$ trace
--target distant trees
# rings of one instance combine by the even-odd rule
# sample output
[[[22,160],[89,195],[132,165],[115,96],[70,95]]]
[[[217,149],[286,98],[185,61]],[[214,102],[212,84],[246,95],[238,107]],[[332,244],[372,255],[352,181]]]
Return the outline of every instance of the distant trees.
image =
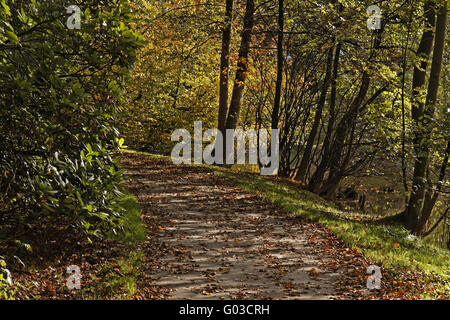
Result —
[[[223,6],[209,2],[195,0],[169,1],[160,1],[147,0],[133,3],[132,27],[144,37],[147,44],[140,52],[127,89],[128,95],[124,110],[119,117],[122,131],[129,147],[169,154],[172,147],[170,139],[172,132],[179,128],[192,128],[194,121],[201,120],[205,127],[216,127],[218,118],[217,108],[219,99],[218,93],[221,41],[223,35],[225,2]],[[230,49],[230,69],[228,78],[233,75],[235,56],[233,49],[235,44],[231,38]],[[230,27],[234,28],[232,19]],[[222,91],[223,97],[227,92]]]

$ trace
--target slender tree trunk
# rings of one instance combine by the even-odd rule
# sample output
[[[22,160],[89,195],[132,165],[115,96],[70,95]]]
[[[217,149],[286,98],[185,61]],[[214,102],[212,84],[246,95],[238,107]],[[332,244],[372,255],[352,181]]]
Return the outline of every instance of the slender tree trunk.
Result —
[[[420,130],[419,136],[423,138],[417,141],[419,145],[417,149],[419,151],[415,164],[413,180],[413,189],[410,201],[408,207],[408,211],[409,215],[416,214],[413,220],[417,220],[417,226],[408,226],[415,227],[416,233],[420,234],[425,226],[431,214],[432,209],[434,205],[430,199],[423,200],[425,195],[426,188],[425,175],[428,166],[429,154],[429,140],[431,137],[431,131],[432,123],[435,111],[442,67],[443,58],[445,43],[447,19],[447,4],[446,2],[439,7],[436,23],[436,31],[433,55],[432,63],[425,106],[423,111],[424,116],[419,119],[420,124],[418,130]],[[422,210],[420,218],[418,213]],[[424,206],[424,201],[427,206]]]
[[[337,83],[339,67],[340,53],[342,46],[339,42],[336,48],[333,65],[333,74],[331,82],[331,91],[329,105],[329,119],[327,127],[327,131],[325,137],[323,147],[322,158],[318,168],[314,173],[310,181],[308,186],[308,190],[312,192],[318,193],[320,188],[326,171],[329,165],[331,140],[334,129],[334,125],[336,120],[335,110],[337,93]]]
[[[336,130],[336,136],[331,151],[330,166],[330,170],[328,178],[322,188],[320,193],[327,198],[332,198],[334,195],[351,159],[348,156],[346,159],[342,159],[343,153],[347,138],[350,145],[354,137],[354,130],[359,113],[369,89],[371,81],[371,76],[367,71],[363,71],[362,75],[361,86],[357,96],[353,101],[347,113],[343,117]],[[378,50],[382,41],[382,36],[384,31],[385,23],[382,21],[380,30],[376,31],[376,35],[373,41],[373,50],[369,58],[369,64],[376,55],[376,50]],[[351,137],[348,139],[349,132]]]
[[[228,108],[228,101],[229,79],[229,65],[230,47],[232,30],[232,26],[233,6],[234,0],[226,0],[226,8],[222,40],[221,60],[220,73],[219,96],[219,105],[218,124],[218,128],[224,135],[226,123]]]
[[[409,14],[409,20],[407,30],[406,42],[403,54],[402,74],[401,95],[402,124],[402,133],[401,137],[402,143],[401,142],[402,148],[401,160],[402,172],[402,179],[405,197],[405,206],[407,206],[409,200],[407,195],[408,191],[407,169],[406,152],[406,116],[405,95],[405,91],[407,68],[407,56],[409,48],[410,39],[411,33],[411,27],[413,19],[413,9],[410,5]]]
[[[449,237],[447,241],[447,247],[450,251],[450,234]]]
[[[311,154],[316,137],[322,117],[322,114],[328,92],[332,70],[333,56],[333,48],[329,48],[326,65],[326,72],[323,85],[322,91],[318,101],[314,122],[310,133],[298,171],[296,179],[302,181],[304,181],[308,166],[310,162]]]
[[[342,174],[345,170],[346,164],[342,163],[342,156],[348,134],[356,120],[360,109],[367,94],[370,84],[370,76],[367,72],[363,72],[360,89],[357,96],[352,103],[350,110],[346,113],[336,129],[336,137],[333,144],[333,148],[331,149],[330,168],[330,172],[327,180],[322,188],[320,193],[329,199],[333,196],[342,177]],[[348,142],[352,144],[352,141]]]
[[[427,1],[424,7],[426,22],[424,31],[417,52],[417,56],[422,60],[420,66],[415,66],[413,76],[413,94],[412,119],[417,126],[415,134],[414,145],[415,153],[417,156],[414,167],[413,180],[409,202],[405,212],[404,221],[406,227],[411,230],[415,230],[419,218],[425,191],[425,183],[424,178],[427,165],[428,156],[422,152],[428,152],[422,148],[425,146],[420,142],[423,138],[423,133],[419,127],[421,124],[421,119],[424,113],[424,102],[421,101],[420,94],[424,87],[426,79],[426,72],[428,64],[428,60],[432,50],[434,35],[433,29],[435,25],[434,1]]]
[[[422,89],[423,91],[426,80],[426,74],[429,58],[432,52],[434,36],[434,30],[436,19],[434,9],[434,1],[427,1],[424,6],[424,11],[426,22],[425,21],[424,31],[418,48],[416,54],[417,58],[421,59],[419,66],[414,66],[413,79],[413,83],[412,87],[414,103],[412,106],[412,117],[415,122],[423,115],[424,102],[420,98]]]
[[[431,216],[432,211],[435,205],[441,191],[447,168],[449,159],[450,151],[450,140],[447,145],[446,152],[442,163],[440,172],[438,180],[437,189],[432,196],[431,189],[426,193],[421,217],[420,217],[416,231],[417,234],[422,235],[425,233],[425,227],[427,222]]]
[[[272,115],[272,129],[278,129],[279,115],[280,106],[281,100],[281,96],[283,77],[284,54],[283,49],[284,22],[284,0],[278,0],[279,7],[278,16],[278,28],[279,28],[278,32],[277,53],[277,73],[276,88],[274,104]]]
[[[239,60],[237,64],[237,67],[230,107],[226,124],[226,129],[236,129],[241,107],[243,93],[248,69],[248,59],[250,48],[251,39],[254,20],[255,5],[254,0],[247,0],[246,6],[246,10],[244,18],[244,24],[239,54]]]

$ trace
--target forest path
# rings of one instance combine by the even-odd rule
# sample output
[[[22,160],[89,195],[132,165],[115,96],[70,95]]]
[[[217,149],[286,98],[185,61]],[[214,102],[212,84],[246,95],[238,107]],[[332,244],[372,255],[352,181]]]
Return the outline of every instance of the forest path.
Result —
[[[262,200],[259,196],[236,189],[201,167],[178,166],[166,161],[135,154],[125,154],[122,158],[122,165],[130,179],[126,184],[139,200],[152,237],[156,237],[161,246],[158,267],[152,269],[147,276],[158,286],[169,289],[169,299],[333,299],[341,295],[336,284],[348,275],[347,269],[343,268],[335,260],[333,269],[328,268],[329,263],[324,263],[324,255],[314,244],[329,236],[326,230],[314,224],[289,217],[278,208]]]

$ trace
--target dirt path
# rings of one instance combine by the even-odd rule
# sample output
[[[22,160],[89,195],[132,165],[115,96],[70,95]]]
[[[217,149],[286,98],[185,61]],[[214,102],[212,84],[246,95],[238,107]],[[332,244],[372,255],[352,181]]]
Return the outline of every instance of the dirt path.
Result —
[[[130,179],[126,186],[137,196],[149,225],[153,226],[151,233],[161,244],[160,262],[158,266],[149,270],[147,275],[156,285],[170,289],[169,299],[333,299],[341,295],[337,284],[348,276],[349,269],[339,266],[338,262],[324,264],[323,250],[318,250],[317,243],[330,236],[327,231],[313,224],[287,217],[283,212],[254,195],[235,189],[201,168],[174,165],[167,162],[138,155],[126,154],[123,158],[122,163]],[[355,289],[364,290],[363,282]]]

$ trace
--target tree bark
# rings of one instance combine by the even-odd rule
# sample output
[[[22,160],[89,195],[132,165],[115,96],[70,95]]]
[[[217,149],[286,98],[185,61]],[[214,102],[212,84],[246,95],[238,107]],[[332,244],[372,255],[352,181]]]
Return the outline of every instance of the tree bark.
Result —
[[[278,129],[279,115],[280,106],[281,100],[281,96],[283,77],[284,54],[283,49],[284,22],[284,0],[278,0],[279,7],[278,16],[278,26],[279,30],[278,30],[277,53],[277,71],[276,90],[275,94],[274,105],[272,115],[272,129]]]
[[[419,95],[425,84],[426,78],[426,72],[428,64],[428,60],[432,50],[434,35],[433,29],[435,25],[436,20],[433,1],[427,1],[424,6],[424,10],[426,21],[425,28],[417,52],[417,56],[422,59],[419,67],[415,65],[413,76],[413,93],[412,120],[417,126],[415,132],[414,147],[417,158],[415,162],[411,194],[408,205],[405,212],[404,221],[405,227],[411,230],[416,230],[425,192],[425,172],[428,160],[428,153],[425,146],[420,142],[423,138],[423,132],[419,127],[422,123],[421,119],[424,114],[424,102],[420,100]]]
[[[446,33],[447,17],[447,2],[444,2],[439,9],[436,22],[436,30],[434,48],[431,68],[426,100],[423,115],[419,120],[420,125],[417,130],[422,131],[418,134],[421,138],[417,143],[419,144],[417,150],[419,151],[415,164],[413,180],[413,189],[410,201],[408,205],[408,215],[416,215],[412,218],[417,222],[417,226],[408,226],[415,227],[415,233],[420,234],[423,230],[427,222],[431,215],[431,211],[434,206],[433,200],[428,198],[430,191],[427,191],[427,197],[424,198],[426,189],[425,174],[428,166],[429,154],[429,144],[427,140],[431,139],[432,124],[435,111],[442,67]],[[421,213],[419,218],[419,212]]]
[[[232,28],[233,8],[234,0],[226,0],[226,8],[223,32],[222,38],[222,42],[220,74],[219,95],[219,103],[218,124],[218,128],[224,135],[226,123],[228,108],[228,101],[229,79],[229,67],[230,45],[231,42]]]
[[[339,42],[336,48],[333,65],[333,74],[331,82],[331,91],[329,103],[329,118],[326,135],[324,141],[323,147],[322,158],[318,168],[314,173],[310,181],[308,186],[308,190],[312,192],[318,193],[320,188],[326,171],[329,165],[331,140],[332,135],[334,130],[334,126],[336,119],[335,111],[337,92],[337,83],[339,67],[340,53],[342,46]]]
[[[323,85],[322,91],[318,101],[314,122],[306,144],[303,156],[298,171],[296,179],[300,181],[304,181],[308,166],[309,166],[312,151],[322,117],[322,114],[329,88],[330,84],[330,80],[332,72],[333,56],[333,48],[329,48],[326,65],[326,72]]]
[[[446,153],[443,160],[441,167],[440,174],[438,180],[437,188],[433,195],[431,195],[431,191],[427,192],[425,198],[421,216],[419,220],[418,225],[416,229],[416,233],[420,235],[424,235],[425,231],[425,227],[431,215],[432,211],[441,191],[447,168],[448,164],[449,157],[450,151],[450,140],[447,145]],[[427,232],[428,234],[432,232],[431,230]]]
[[[233,89],[232,97],[229,111],[226,123],[226,129],[236,129],[241,107],[242,99],[248,68],[248,55],[249,55],[251,39],[254,22],[255,5],[254,0],[247,0],[246,6],[246,10],[244,18],[244,24],[240,48],[239,53],[239,57]]]

